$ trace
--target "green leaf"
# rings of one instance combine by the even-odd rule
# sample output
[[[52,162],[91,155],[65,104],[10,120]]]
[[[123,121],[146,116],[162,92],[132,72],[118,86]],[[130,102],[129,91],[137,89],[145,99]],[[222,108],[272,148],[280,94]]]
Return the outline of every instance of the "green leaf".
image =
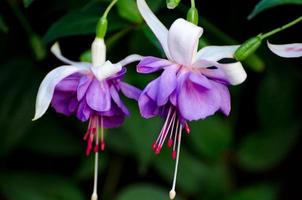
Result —
[[[232,131],[230,126],[228,123],[227,119],[223,119],[216,116],[198,122],[190,123],[191,129],[191,133],[188,138],[192,146],[200,155],[204,155],[212,159],[217,159],[221,157],[223,152],[230,146],[232,139]]]
[[[57,176],[53,175],[48,175],[32,173],[24,173],[14,171],[10,172],[0,173],[0,190],[6,199],[15,200],[37,200],[41,199],[46,200],[53,200],[57,199],[64,200],[84,200],[84,197],[77,186],[73,183],[62,177]]]
[[[169,190],[167,188],[166,190],[158,187],[156,186],[144,184],[139,184],[141,185],[134,185],[127,188],[118,195],[117,200],[132,200],[136,199],[151,200],[164,200],[168,199],[168,194]],[[177,199],[181,200],[182,198],[181,199],[178,195],[177,198]]]
[[[240,147],[238,154],[239,161],[239,165],[243,168],[250,171],[260,171],[267,170],[273,167],[282,161],[286,156],[296,142],[296,140],[299,135],[298,127],[294,127],[287,128],[281,128],[273,130],[265,130],[262,132],[254,133],[256,134],[251,134],[244,139]]]
[[[0,31],[2,31],[4,33],[8,33],[9,30],[8,27],[3,18],[1,14],[0,17]]]
[[[49,43],[60,38],[68,36],[82,35],[95,34],[96,26],[98,20],[100,16],[100,13],[97,6],[87,9],[79,10],[71,12],[60,19],[51,26],[48,30],[46,34],[43,39],[45,43]],[[127,25],[119,20],[113,16],[112,18],[109,18],[110,24],[108,28],[109,33],[127,26]]]
[[[300,0],[261,0],[255,7],[254,9],[248,17],[248,19],[251,19],[257,15],[261,12],[268,9],[273,7],[278,6],[289,4],[292,4],[297,5],[302,4],[302,1]]]
[[[33,65],[30,60],[19,58],[15,59],[2,65],[0,69],[0,73],[2,77],[0,80],[0,88],[3,92],[2,97],[0,100],[0,124],[2,135],[1,133],[0,148],[0,155],[7,153],[17,145],[28,133],[32,125],[31,119],[33,114],[34,106],[33,102],[35,98],[36,92],[33,86],[33,80],[31,77],[36,75],[36,73],[32,71]],[[11,77],[14,77],[14,81],[11,81]]]
[[[261,185],[256,185],[247,187],[240,190],[234,194],[230,196],[227,200],[275,200],[277,197],[277,187],[271,186],[273,185],[263,184],[259,184]]]
[[[139,12],[137,7],[136,2],[135,0],[119,0],[117,3],[118,12],[121,17],[131,22],[136,23],[140,23],[142,22],[142,18]]]
[[[30,6],[33,2],[33,0],[23,0],[24,7],[26,7],[26,8]]]
[[[49,117],[46,119],[41,119],[38,121],[31,122],[33,123],[33,127],[30,132],[27,138],[23,141],[26,148],[34,152],[47,155],[60,156],[68,156],[77,155],[84,152],[84,146],[81,146],[82,138],[66,130],[66,127],[60,126],[59,122]]]

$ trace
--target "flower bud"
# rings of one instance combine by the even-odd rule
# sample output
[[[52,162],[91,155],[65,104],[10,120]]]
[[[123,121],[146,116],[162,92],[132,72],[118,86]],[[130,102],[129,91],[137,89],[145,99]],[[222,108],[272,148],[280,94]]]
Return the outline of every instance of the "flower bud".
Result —
[[[98,22],[97,24],[96,33],[96,37],[99,38],[104,38],[106,34],[108,23],[107,18],[105,17],[101,17]]]
[[[192,23],[196,25],[198,25],[198,17],[199,19],[198,11],[195,7],[191,7],[188,12],[187,15],[187,20]]]
[[[234,56],[236,60],[241,61],[245,60],[245,59],[256,51],[259,47],[261,45],[262,39],[259,34],[258,36],[251,38],[244,42],[236,51]]]
[[[166,0],[167,8],[169,9],[173,9],[177,7],[180,2],[180,0]]]

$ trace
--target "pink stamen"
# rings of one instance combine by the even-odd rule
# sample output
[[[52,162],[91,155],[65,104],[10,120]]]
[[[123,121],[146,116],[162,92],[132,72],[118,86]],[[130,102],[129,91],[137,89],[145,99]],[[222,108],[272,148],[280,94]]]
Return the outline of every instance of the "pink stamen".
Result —
[[[168,143],[168,147],[171,148],[173,144],[173,140],[170,138],[169,137]]]
[[[190,131],[191,131],[189,126],[187,122],[185,125],[185,129],[188,135],[189,133],[190,135]]]
[[[105,142],[103,140],[101,143],[101,151],[104,151],[106,146]]]
[[[176,150],[173,150],[172,155],[172,157],[175,161],[177,154]]]

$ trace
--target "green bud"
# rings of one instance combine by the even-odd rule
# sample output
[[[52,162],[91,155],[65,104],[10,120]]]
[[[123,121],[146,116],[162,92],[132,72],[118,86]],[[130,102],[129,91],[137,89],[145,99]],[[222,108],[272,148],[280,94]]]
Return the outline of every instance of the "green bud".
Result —
[[[181,0],[166,0],[167,8],[169,9],[173,9],[177,7]]]
[[[234,56],[236,60],[241,61],[245,60],[246,58],[252,54],[258,49],[261,44],[262,40],[261,35],[258,35],[258,36],[251,38],[244,42],[236,51]]]
[[[191,7],[188,12],[187,15],[187,20],[196,25],[198,25],[198,20],[199,18],[198,11],[195,7]]]
[[[98,22],[97,24],[96,33],[96,37],[100,38],[104,38],[106,34],[108,23],[108,22],[106,17],[101,17]]]
[[[90,49],[88,50],[87,50],[80,55],[80,61],[83,62],[87,62],[91,63],[92,61],[92,54]]]
[[[36,59],[39,61],[39,60],[43,60],[45,57],[47,52],[44,44],[42,41],[42,40],[38,35],[34,34],[30,36],[30,43],[34,54]]]

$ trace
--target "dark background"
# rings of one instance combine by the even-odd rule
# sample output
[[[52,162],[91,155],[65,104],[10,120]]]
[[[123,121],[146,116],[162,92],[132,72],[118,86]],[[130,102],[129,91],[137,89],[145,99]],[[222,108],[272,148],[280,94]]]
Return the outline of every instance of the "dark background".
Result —
[[[85,157],[85,143],[82,139],[87,125],[78,121],[73,117],[68,118],[56,113],[50,108],[40,120],[31,122],[34,111],[35,98],[40,82],[49,71],[62,64],[48,51],[52,43],[59,39],[64,56],[77,61],[81,54],[89,49],[94,36],[94,29],[96,21],[109,1],[63,0],[43,1],[37,0],[25,8],[22,1],[2,1],[0,3],[0,15],[7,26],[7,31],[0,32],[0,172],[0,200],[71,199],[88,199],[92,190],[93,166],[93,156]],[[287,59],[278,57],[270,52],[264,43],[254,57],[249,59],[244,65],[248,74],[248,79],[241,86],[231,87],[232,99],[232,111],[230,117],[226,118],[219,113],[203,121],[191,123],[192,133],[183,139],[177,188],[180,199],[272,200],[277,199],[300,199],[301,165],[301,86],[302,78],[301,59]],[[140,118],[136,103],[125,99],[132,115],[121,128],[106,131],[107,150],[100,156],[101,174],[99,190],[100,198],[105,200],[112,199],[124,200],[131,199],[168,199],[167,195],[171,185],[174,165],[168,148],[159,156],[155,156],[151,149],[151,144],[159,131],[163,122],[159,119],[145,120]],[[259,1],[244,0],[230,1],[198,0],[197,5],[200,16],[200,25],[205,28],[204,38],[209,44],[217,45],[240,44],[247,39],[260,33],[269,31],[298,17],[302,13],[301,5],[283,5],[266,10],[249,21],[247,17]],[[126,17],[114,7],[109,16],[109,32],[106,37],[108,59],[115,62],[132,53],[162,56],[151,33],[140,19]],[[157,15],[168,27],[177,17],[185,17],[189,2],[183,0],[182,5],[171,11],[165,8],[165,0],[152,2]],[[301,23],[269,39],[273,43],[288,43],[301,42]],[[126,80],[132,84],[142,88],[156,76],[136,75],[134,65],[129,65]],[[33,36],[38,37],[38,42],[32,42]],[[119,5],[120,10],[126,9],[124,5]]]

